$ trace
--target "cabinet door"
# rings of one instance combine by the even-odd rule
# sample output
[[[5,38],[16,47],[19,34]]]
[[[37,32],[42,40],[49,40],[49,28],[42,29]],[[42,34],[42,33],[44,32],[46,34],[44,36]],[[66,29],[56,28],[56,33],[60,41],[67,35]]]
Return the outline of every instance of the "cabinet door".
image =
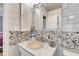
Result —
[[[18,46],[20,50],[21,54],[21,56],[35,56],[26,50],[19,46]]]
[[[31,19],[32,18],[31,15],[32,15],[31,12],[31,8],[29,3],[25,3],[21,4],[21,31],[29,31],[31,27],[31,22],[32,24]]]

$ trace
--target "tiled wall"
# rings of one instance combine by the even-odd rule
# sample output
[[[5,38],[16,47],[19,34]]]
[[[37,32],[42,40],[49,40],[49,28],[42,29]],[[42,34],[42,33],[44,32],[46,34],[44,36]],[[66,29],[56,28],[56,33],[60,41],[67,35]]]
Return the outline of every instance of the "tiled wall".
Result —
[[[62,24],[63,26],[62,27],[63,31],[77,31],[75,32],[79,31],[79,25],[78,27],[79,23],[79,3],[66,3],[62,5]]]
[[[56,31],[36,31],[37,35],[36,34],[36,39],[43,42],[50,44],[52,42],[56,45],[60,45],[64,47],[65,48],[78,48],[79,46],[79,32],[70,32]],[[15,31],[11,32],[13,31],[9,31],[10,37],[9,35],[10,40],[9,44],[10,42],[10,45],[14,45],[18,43],[26,40],[26,41],[30,40],[31,34],[31,32],[25,31],[24,32],[22,31],[23,32]]]

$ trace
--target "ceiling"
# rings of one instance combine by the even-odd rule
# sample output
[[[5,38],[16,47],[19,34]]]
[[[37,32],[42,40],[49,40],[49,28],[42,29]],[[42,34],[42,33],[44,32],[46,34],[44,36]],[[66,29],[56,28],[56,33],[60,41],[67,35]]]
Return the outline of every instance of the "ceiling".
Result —
[[[44,6],[47,10],[48,11],[55,10],[53,9],[61,8],[61,3],[45,3]]]

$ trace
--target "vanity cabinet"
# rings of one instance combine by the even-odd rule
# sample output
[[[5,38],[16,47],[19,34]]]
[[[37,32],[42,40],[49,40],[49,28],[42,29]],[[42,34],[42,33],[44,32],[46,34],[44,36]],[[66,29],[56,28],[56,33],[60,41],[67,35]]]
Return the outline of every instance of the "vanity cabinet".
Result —
[[[21,55],[22,56],[35,56],[23,48],[19,46],[18,45]]]
[[[55,52],[57,47],[51,47],[46,43],[44,43],[44,46],[42,48],[38,49],[33,49],[27,48],[28,43],[32,41],[24,41],[20,43],[18,43],[18,46],[21,53],[21,56],[50,56],[55,55]]]

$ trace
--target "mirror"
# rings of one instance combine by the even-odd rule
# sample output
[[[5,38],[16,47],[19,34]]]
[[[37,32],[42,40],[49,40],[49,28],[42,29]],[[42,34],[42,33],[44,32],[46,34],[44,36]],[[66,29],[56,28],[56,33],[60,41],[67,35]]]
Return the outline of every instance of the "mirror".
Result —
[[[35,4],[31,3],[25,3],[21,4],[21,31],[29,31],[33,28],[35,30],[54,30],[61,29],[61,3],[39,3]]]
[[[34,12],[33,15],[35,22],[35,30],[54,30],[61,29],[61,4],[59,3],[39,3],[34,5],[34,10],[33,8]]]

